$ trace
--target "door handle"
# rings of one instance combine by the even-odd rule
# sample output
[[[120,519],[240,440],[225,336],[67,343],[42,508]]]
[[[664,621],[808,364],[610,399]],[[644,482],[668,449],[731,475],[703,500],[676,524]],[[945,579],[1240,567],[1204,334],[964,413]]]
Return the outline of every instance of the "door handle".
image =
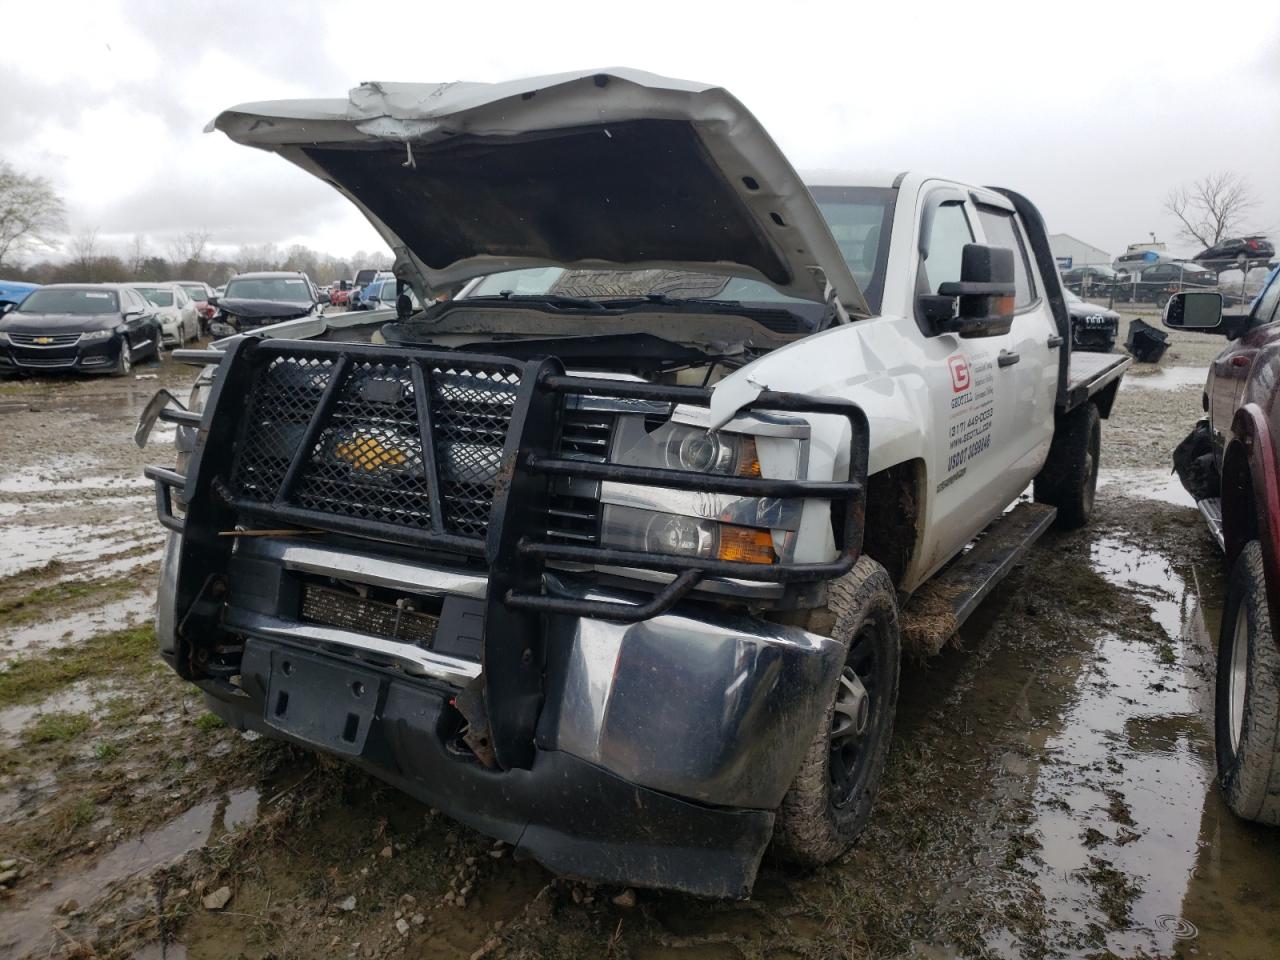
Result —
[[[1014,365],[1020,361],[1020,354],[1016,352],[1007,350],[1001,350],[998,356],[998,366],[1002,368]]]
[[[1048,338],[1047,345],[1050,349],[1055,349],[1060,347],[1064,342],[1064,338],[1059,335],[1053,335]]]

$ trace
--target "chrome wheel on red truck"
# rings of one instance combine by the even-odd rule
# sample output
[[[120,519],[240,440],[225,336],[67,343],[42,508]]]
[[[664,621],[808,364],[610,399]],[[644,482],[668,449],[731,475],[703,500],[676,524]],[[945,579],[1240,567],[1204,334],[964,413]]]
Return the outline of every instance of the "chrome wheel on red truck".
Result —
[[[1255,540],[1246,544],[1233,566],[1223,615],[1218,657],[1215,705],[1216,750],[1219,779],[1228,804],[1239,817],[1273,825],[1280,824],[1280,662],[1267,601],[1260,543]]]

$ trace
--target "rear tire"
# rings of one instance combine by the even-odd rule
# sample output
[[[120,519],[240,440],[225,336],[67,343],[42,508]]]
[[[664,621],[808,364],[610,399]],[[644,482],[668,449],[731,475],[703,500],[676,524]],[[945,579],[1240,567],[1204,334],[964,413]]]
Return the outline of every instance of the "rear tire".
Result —
[[[855,842],[869,819],[885,767],[894,723],[899,675],[901,644],[895,586],[883,566],[863,556],[849,573],[830,584],[828,608],[835,620],[832,636],[845,646],[847,662],[796,776],[777,811],[771,849],[779,859],[806,866],[817,866],[837,858]]]
[[[1086,525],[1093,511],[1100,458],[1101,432],[1101,416],[1097,406],[1090,401],[1058,419],[1048,457],[1040,472],[1034,479],[1034,501],[1057,507],[1057,528],[1065,530],[1076,529]]]
[[[1267,600],[1261,546],[1255,539],[1244,546],[1232,569],[1223,613],[1218,656],[1215,707],[1215,736],[1218,776],[1228,805],[1239,817],[1271,825],[1280,825],[1280,652],[1276,646]]]

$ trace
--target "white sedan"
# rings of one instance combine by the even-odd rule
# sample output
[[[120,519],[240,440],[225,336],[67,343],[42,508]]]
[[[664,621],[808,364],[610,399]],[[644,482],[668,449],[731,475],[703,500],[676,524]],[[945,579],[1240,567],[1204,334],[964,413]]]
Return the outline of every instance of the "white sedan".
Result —
[[[161,323],[163,345],[181,347],[198,338],[200,333],[200,319],[196,304],[178,283],[157,283],[153,284],[133,284],[133,288],[157,308],[157,316]]]

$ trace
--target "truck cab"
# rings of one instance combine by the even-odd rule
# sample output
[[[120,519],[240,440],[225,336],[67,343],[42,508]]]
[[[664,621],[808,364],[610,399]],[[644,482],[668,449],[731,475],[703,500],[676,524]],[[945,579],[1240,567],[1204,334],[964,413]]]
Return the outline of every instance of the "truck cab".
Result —
[[[213,125],[241,143],[273,151],[336,186],[368,216],[396,254],[395,279],[415,292],[392,311],[290,320],[178,356],[204,367],[187,408],[161,394],[144,415],[139,442],[157,419],[179,425],[178,465],[148,468],[168,537],[156,621],[161,654],[229,724],[337,754],[567,875],[725,897],[747,896],[766,846],[799,863],[828,862],[855,841],[871,811],[890,742],[903,643],[934,651],[1049,525],[1080,526],[1091,513],[1102,429],[1127,358],[1070,353],[1069,322],[1040,214],[1019,194],[918,175],[798,174],[745,107],[723,89],[619,70],[490,84],[359,86],[345,100],[248,104],[223,113]],[[921,597],[949,616],[912,620]],[[1033,484],[1035,502],[1008,509]]]

